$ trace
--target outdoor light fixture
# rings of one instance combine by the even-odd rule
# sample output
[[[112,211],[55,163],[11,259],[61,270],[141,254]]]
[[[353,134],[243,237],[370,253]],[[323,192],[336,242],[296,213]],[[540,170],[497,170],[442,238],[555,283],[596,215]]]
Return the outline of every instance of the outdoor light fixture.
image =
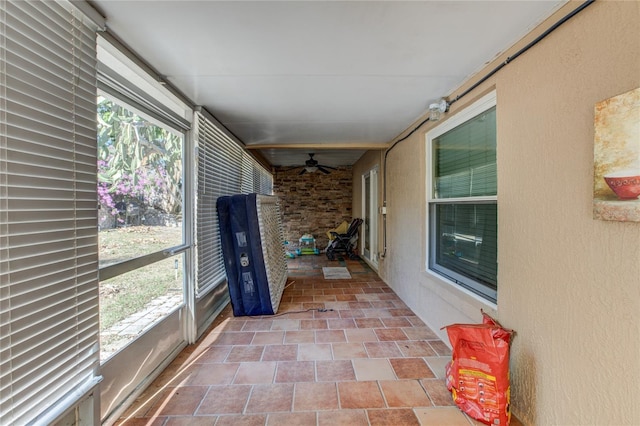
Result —
[[[448,105],[447,101],[443,98],[436,103],[429,104],[429,119],[432,121],[438,121],[442,116],[442,114],[448,111],[449,103]]]

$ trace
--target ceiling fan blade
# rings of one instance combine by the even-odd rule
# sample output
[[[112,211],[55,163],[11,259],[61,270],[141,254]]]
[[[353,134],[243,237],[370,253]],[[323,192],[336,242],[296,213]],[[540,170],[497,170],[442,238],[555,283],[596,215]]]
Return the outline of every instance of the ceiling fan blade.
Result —
[[[319,167],[324,167],[322,168],[336,170],[338,169],[335,167],[333,167],[325,165],[319,165]]]
[[[325,174],[330,174],[330,171],[325,168],[327,166],[317,166],[318,170]]]
[[[300,175],[302,175],[306,173],[306,169],[303,168],[299,174]]]

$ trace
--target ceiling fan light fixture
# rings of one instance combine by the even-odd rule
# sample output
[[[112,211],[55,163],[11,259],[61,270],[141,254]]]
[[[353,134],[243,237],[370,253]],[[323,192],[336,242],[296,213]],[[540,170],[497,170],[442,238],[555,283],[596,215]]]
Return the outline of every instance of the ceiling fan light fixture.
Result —
[[[317,166],[308,166],[304,169],[309,173],[317,172],[318,168]]]

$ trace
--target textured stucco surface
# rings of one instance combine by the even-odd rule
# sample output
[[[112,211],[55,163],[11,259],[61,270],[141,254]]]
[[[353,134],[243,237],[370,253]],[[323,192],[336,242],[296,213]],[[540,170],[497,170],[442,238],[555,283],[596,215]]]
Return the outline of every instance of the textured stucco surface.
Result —
[[[498,130],[499,286],[497,306],[487,304],[426,272],[425,261],[426,232],[425,157],[425,134],[430,128],[429,124],[392,150],[387,159],[387,254],[380,267],[383,278],[423,320],[435,330],[453,322],[479,322],[481,308],[493,312],[504,325],[517,331],[511,353],[512,412],[527,425],[640,425],[640,271],[640,224],[594,220],[592,215],[593,177],[594,104],[640,86],[640,1],[623,2],[596,2],[452,107],[449,117],[492,89],[496,89]],[[576,2],[558,13],[566,13]],[[552,18],[541,29],[556,21]]]

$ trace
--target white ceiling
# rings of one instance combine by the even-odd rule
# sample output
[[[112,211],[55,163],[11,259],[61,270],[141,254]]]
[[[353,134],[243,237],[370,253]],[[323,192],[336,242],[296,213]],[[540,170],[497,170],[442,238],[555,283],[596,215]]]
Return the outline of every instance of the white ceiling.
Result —
[[[503,1],[289,1],[169,1],[93,0],[92,4],[106,17],[108,29],[196,105],[203,105],[250,148],[265,147],[260,151],[274,165],[303,164],[311,151],[326,165],[353,164],[366,148],[381,148],[425,113],[429,103],[447,95],[485,64],[514,43],[561,5],[565,0]]]

